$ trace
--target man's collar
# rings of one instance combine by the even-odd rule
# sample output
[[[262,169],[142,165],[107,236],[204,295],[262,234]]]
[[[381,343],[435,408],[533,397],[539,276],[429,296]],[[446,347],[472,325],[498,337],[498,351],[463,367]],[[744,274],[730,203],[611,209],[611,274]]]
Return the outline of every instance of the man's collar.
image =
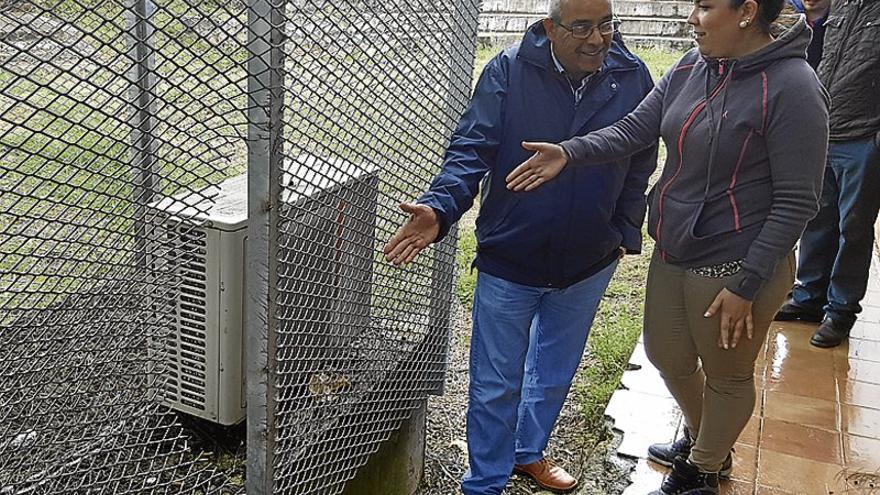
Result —
[[[551,41],[550,45],[550,49],[552,60],[556,68],[558,73],[563,74],[565,74],[565,70],[564,68],[557,58],[554,51],[553,44]]]

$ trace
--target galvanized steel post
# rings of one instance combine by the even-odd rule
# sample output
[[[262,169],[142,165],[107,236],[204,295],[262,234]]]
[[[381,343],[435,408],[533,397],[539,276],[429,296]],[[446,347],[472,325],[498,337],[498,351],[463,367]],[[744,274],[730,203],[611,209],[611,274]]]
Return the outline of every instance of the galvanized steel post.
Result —
[[[132,168],[132,197],[135,207],[134,221],[136,265],[144,270],[147,266],[147,240],[146,209],[148,204],[154,201],[160,192],[158,160],[156,150],[157,146],[153,134],[156,123],[156,101],[154,92],[156,85],[155,62],[153,41],[154,29],[150,19],[157,9],[151,0],[125,0],[125,17],[129,48],[128,55],[133,64],[128,73],[130,87],[129,94],[132,107],[131,124],[131,146],[130,161]]]
[[[246,363],[247,433],[247,457],[248,461],[247,492],[252,495],[267,495],[273,493],[275,425],[274,417],[275,401],[275,348],[277,271],[276,266],[278,203],[280,196],[280,174],[282,159],[283,57],[282,53],[283,15],[285,0],[248,0],[248,9],[248,238],[246,252],[245,353]]]

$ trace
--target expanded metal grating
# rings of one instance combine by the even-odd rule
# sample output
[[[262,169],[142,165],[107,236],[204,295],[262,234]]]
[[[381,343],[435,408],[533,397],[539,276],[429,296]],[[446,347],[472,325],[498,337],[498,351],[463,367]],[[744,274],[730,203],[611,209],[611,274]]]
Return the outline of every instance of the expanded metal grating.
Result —
[[[187,397],[188,369],[168,370],[168,352],[189,353],[185,345],[172,350],[166,345],[177,316],[198,320],[198,304],[178,304],[180,291],[190,288],[192,277],[173,268],[185,264],[198,272],[198,243],[169,243],[166,221],[147,206],[158,197],[198,191],[246,168],[247,6],[235,1],[50,0],[0,1],[0,491],[3,495],[71,493],[232,493],[243,490],[243,480],[229,478],[193,445],[193,437],[161,400],[169,388]],[[200,225],[179,221],[175,234],[197,240]],[[193,355],[194,369],[204,356]]]
[[[454,236],[422,253],[414,264],[396,269],[381,258],[382,247],[406,218],[397,205],[416,199],[439,169],[448,140],[469,98],[479,8],[478,1],[430,0],[353,1],[307,0],[275,4],[284,30],[279,42],[269,45],[284,68],[273,88],[283,126],[278,132],[271,175],[278,180],[270,252],[275,270],[269,277],[272,351],[268,427],[273,485],[275,493],[334,494],[423,401],[442,386],[453,288]]]
[[[246,257],[268,271],[244,272],[267,298],[248,308],[248,345],[260,351],[265,367],[248,362],[249,414],[259,419],[249,439],[248,484],[252,493],[335,494],[426,397],[442,387],[454,274],[454,232],[442,244],[428,249],[410,266],[395,269],[382,259],[381,248],[405,219],[397,203],[414,200],[438,170],[446,144],[469,96],[479,6],[476,0],[411,1],[213,0],[0,0],[0,495],[72,493],[243,493],[242,472],[230,472],[195,436],[190,419],[169,410],[167,402],[205,410],[211,355],[206,351],[209,250],[202,215],[170,216],[169,202],[187,200],[182,209],[209,211],[213,186],[267,164],[269,201],[251,196],[252,211],[265,211],[269,221],[266,239],[250,238]]]

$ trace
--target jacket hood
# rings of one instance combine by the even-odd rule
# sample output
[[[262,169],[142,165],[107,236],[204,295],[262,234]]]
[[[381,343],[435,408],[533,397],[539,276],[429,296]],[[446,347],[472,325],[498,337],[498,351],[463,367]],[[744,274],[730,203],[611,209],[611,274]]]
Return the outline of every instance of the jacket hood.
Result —
[[[537,21],[528,28],[520,43],[518,57],[524,61],[548,70],[555,70],[550,51],[551,43],[541,21]],[[621,37],[616,33],[610,49],[603,63],[603,70],[622,69],[629,69],[639,67],[638,59],[626,48]]]
[[[801,14],[795,23],[788,27],[783,27],[781,32],[777,34],[773,42],[759,50],[733,61],[734,73],[743,76],[759,71],[782,59],[795,58],[806,59],[806,52],[810,42],[812,34],[807,24],[805,16]],[[722,61],[718,59],[712,59],[704,57],[707,63],[712,67],[717,67]]]

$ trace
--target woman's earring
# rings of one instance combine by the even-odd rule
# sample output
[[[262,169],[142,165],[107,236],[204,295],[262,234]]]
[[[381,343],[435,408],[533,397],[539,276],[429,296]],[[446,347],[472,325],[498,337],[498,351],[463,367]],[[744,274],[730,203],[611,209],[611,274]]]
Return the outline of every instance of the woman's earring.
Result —
[[[749,25],[749,19],[745,19],[739,22],[739,27],[743,29],[747,28]]]

